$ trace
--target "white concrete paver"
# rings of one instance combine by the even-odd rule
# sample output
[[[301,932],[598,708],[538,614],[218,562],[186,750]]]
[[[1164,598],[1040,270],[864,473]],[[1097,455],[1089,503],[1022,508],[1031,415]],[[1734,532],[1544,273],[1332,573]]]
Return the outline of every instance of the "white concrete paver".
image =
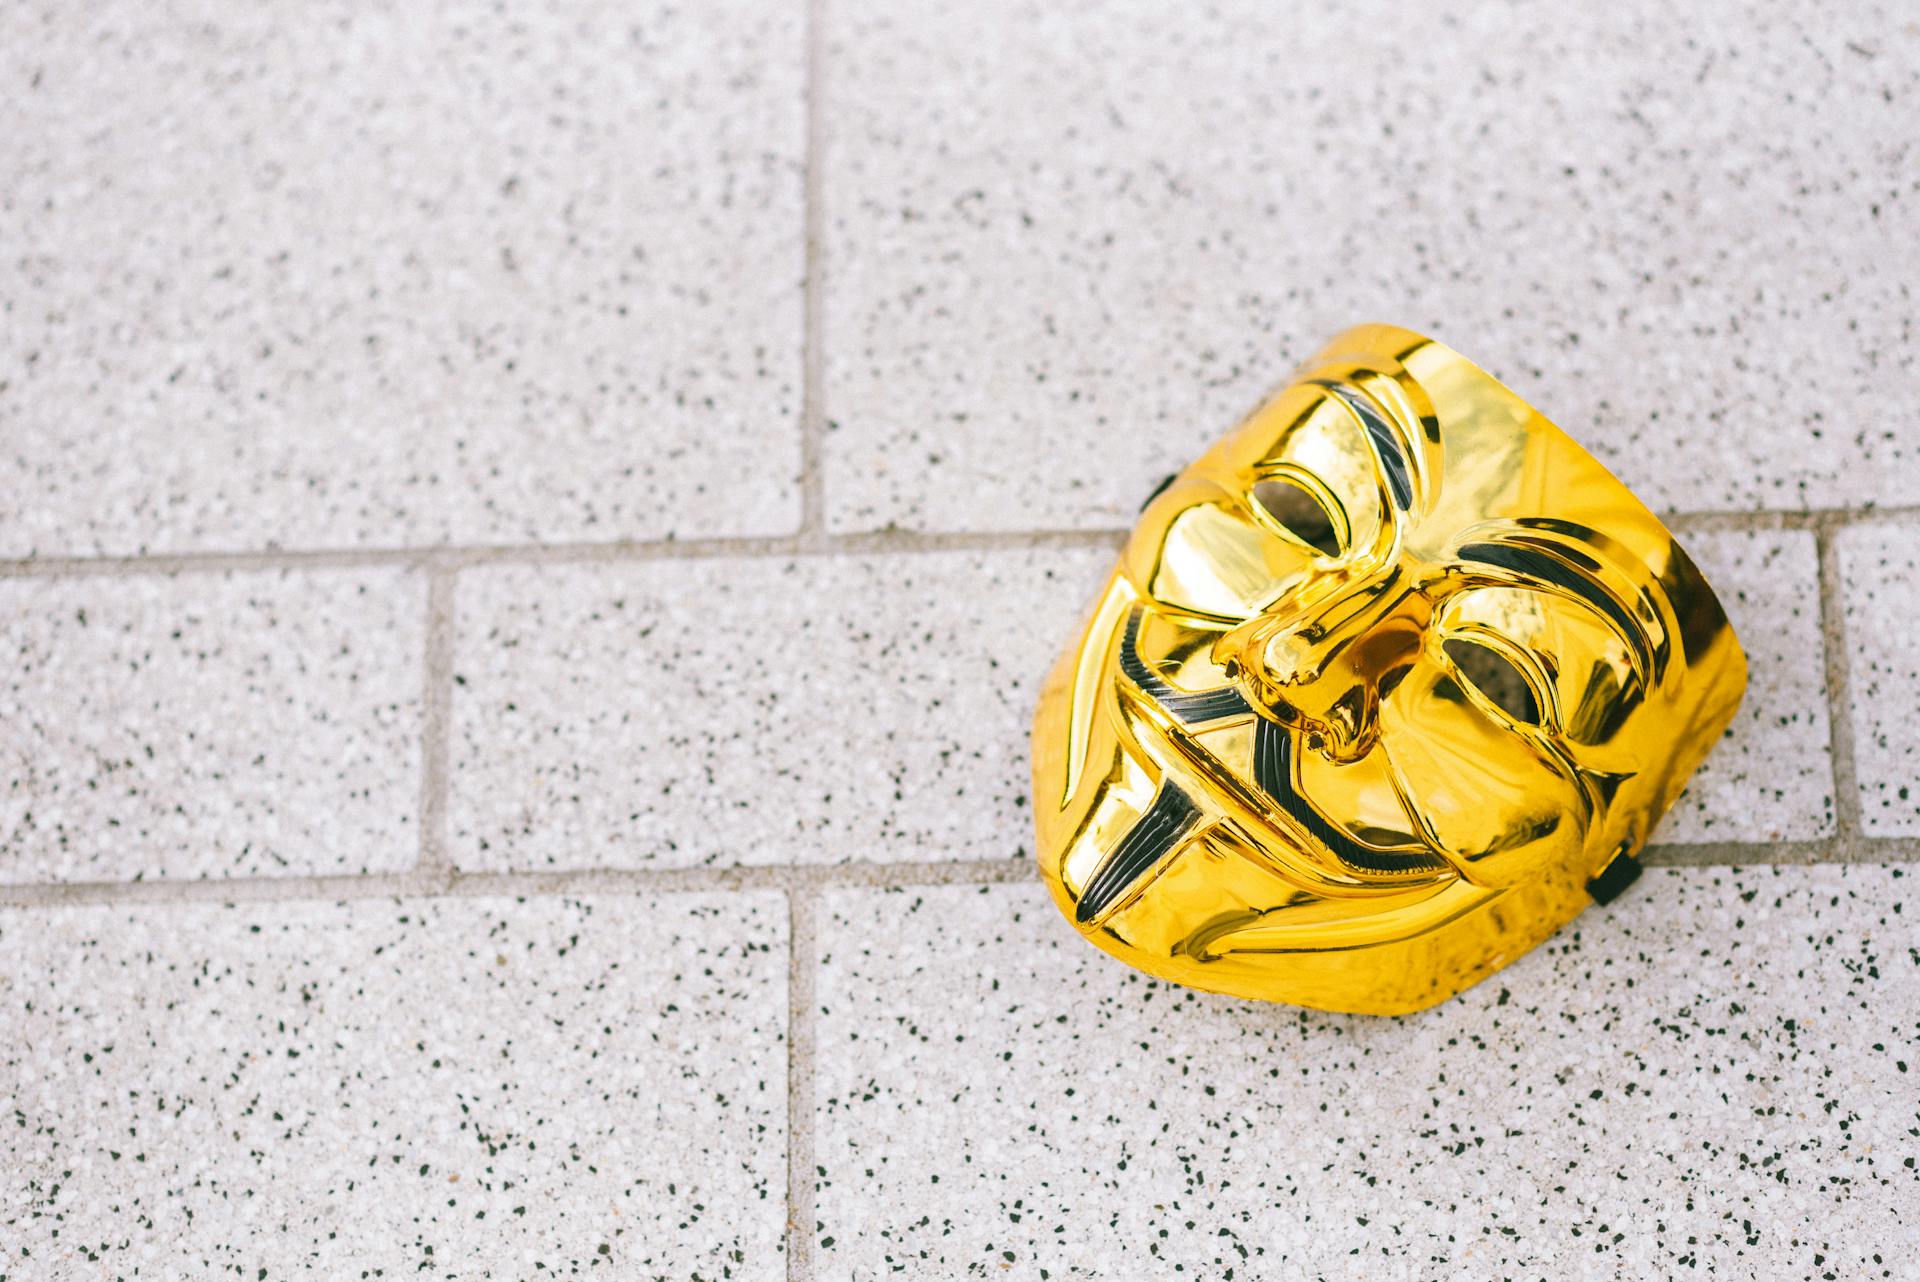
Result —
[[[984,0],[963,5],[830,4],[827,163],[829,503],[834,528],[1012,529],[1125,526],[1142,497],[1338,331],[1368,320],[1426,330],[1489,367],[1594,450],[1653,505],[1686,510],[1909,503],[1920,479],[1920,448],[1912,434],[1917,289],[1911,245],[1920,239],[1920,29],[1901,6],[1869,3],[1819,11],[1784,3],[1416,6],[1392,3],[1179,5]]]
[[[1036,885],[835,891],[822,915],[817,1046],[818,1276],[836,1278],[1017,1276],[1410,1279],[1449,1276],[1589,1278],[1911,1276],[1902,1243],[1920,1211],[1912,1138],[1920,931],[1908,873],[1898,868],[1657,869],[1612,908],[1592,910],[1541,948],[1455,1001],[1410,1018],[1345,1017],[1208,996],[1152,982],[1078,941]]]
[[[1850,707],[1862,829],[1879,836],[1920,836],[1920,734],[1916,734],[1916,720],[1920,718],[1920,629],[1915,628],[1920,597],[1920,526],[1906,523],[1882,527],[1868,526],[1843,531],[1837,537],[1850,671]]]
[[[1027,734],[1041,678],[1114,558],[1107,549],[692,560],[635,565],[486,570],[461,576],[454,715],[452,845],[460,867],[490,869],[1005,859],[1031,853]]]
[[[1684,536],[1681,541],[1717,594],[1748,657],[1749,685],[1737,717],[1656,832],[1654,842],[1814,840],[1834,832],[1832,765],[1820,611],[1818,555],[1811,531],[1717,532]]]
[[[0,1129],[0,1272],[18,1278],[409,1275],[499,1279],[605,1273],[633,1277],[785,1279],[785,912],[777,894],[409,901],[148,908],[105,907],[0,912],[0,1090],[9,1124]]]
[[[424,576],[403,570],[290,570],[74,579],[0,578],[0,876],[0,883],[392,872],[412,866],[417,854],[426,587]]]
[[[9,86],[0,152],[0,556],[783,534],[797,526],[801,380],[803,7],[771,0],[730,0],[689,6],[550,0],[533,6],[195,3],[167,10],[130,0],[98,6],[16,3],[0,14],[0,76]]]

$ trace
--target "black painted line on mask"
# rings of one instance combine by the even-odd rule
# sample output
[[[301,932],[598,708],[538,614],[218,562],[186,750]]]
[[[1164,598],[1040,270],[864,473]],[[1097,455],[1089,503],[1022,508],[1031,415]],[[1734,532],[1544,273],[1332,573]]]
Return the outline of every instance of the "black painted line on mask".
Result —
[[[1315,384],[1332,392],[1358,415],[1375,447],[1386,475],[1394,503],[1402,511],[1410,511],[1412,495],[1410,468],[1398,435],[1369,398],[1343,383],[1331,380],[1314,380]]]
[[[1165,781],[1153,801],[1086,885],[1076,906],[1076,921],[1084,925],[1094,920],[1135,886],[1199,820],[1201,814],[1191,799],[1170,781]]]
[[[1144,612],[1137,604],[1130,614],[1124,629],[1119,658],[1120,669],[1127,679],[1184,724],[1196,724],[1251,713],[1252,707],[1237,687],[1227,686],[1204,692],[1188,693],[1179,691],[1150,668],[1137,649],[1138,635]]]

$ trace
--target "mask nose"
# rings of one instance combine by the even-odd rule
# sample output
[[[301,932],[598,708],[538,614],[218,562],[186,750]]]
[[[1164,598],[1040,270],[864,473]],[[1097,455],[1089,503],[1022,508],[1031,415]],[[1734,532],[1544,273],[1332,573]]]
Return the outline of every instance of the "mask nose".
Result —
[[[1307,747],[1342,763],[1363,758],[1377,742],[1379,700],[1417,656],[1431,620],[1432,605],[1397,565],[1383,573],[1366,574],[1340,567],[1317,572],[1273,609],[1231,630],[1215,644],[1215,657],[1271,717],[1302,732]]]

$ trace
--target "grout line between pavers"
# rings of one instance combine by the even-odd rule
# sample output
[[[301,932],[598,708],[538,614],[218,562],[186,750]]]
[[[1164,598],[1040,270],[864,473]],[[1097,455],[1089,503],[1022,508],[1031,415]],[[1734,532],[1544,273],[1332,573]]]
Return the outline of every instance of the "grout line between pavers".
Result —
[[[814,1134],[815,974],[818,960],[817,929],[818,896],[814,887],[798,886],[788,889],[789,923],[787,1153],[788,1160],[786,1241],[788,1282],[807,1282],[812,1276],[812,1248],[816,1232]]]
[[[450,779],[451,702],[453,683],[453,657],[456,621],[456,576],[451,570],[435,565],[428,568],[427,621],[422,668],[422,705],[420,759],[419,846],[416,870],[427,876],[451,877],[454,867],[448,843],[447,820]]]
[[[990,884],[1033,880],[1037,873],[1025,857],[1007,860],[625,869],[608,868],[506,872],[441,872],[422,870],[391,874],[245,877],[218,879],[31,883],[0,885],[0,906],[33,906],[72,903],[210,903],[383,898],[401,896],[522,897],[633,893],[717,892],[853,886],[885,887],[911,885]]]
[[[804,140],[802,400],[800,431],[801,523],[795,543],[808,552],[837,552],[842,545],[828,533],[825,495],[824,220],[824,0],[806,0],[804,20]],[[807,1282],[812,1276],[812,1247],[814,1234],[813,1129],[814,972],[816,956],[816,888],[802,884],[788,886],[787,1168],[785,1249],[787,1282]]]
[[[802,315],[802,400],[799,432],[801,521],[797,540],[810,548],[826,541],[825,480],[824,318],[825,314],[824,188],[823,25],[823,0],[809,0],[805,7],[804,65],[803,270]]]
[[[340,549],[298,549],[251,552],[195,552],[115,557],[58,557],[0,560],[0,578],[111,578],[210,573],[413,567],[428,564],[454,571],[478,567],[650,561],[679,559],[811,557],[837,555],[898,554],[1118,546],[1126,531],[1115,528],[958,532],[922,532],[897,529],[835,535],[504,545],[442,545]]]
[[[800,430],[801,523],[796,542],[807,551],[836,552],[842,546],[829,535],[825,491],[825,386],[824,115],[823,95],[825,0],[806,0],[804,20],[804,140],[802,402]],[[816,888],[803,884],[788,886],[788,1017],[786,1246],[788,1282],[810,1282],[814,1228],[813,1139],[814,1105],[814,974],[816,958]]]
[[[1040,529],[997,531],[920,531],[896,528],[836,535],[822,531],[788,536],[526,544],[468,544],[249,551],[0,559],[0,577],[125,577],[209,572],[371,568],[431,564],[453,570],[492,565],[525,565],[738,557],[804,557],[824,555],[1016,550],[1052,547],[1117,547],[1128,529],[1117,526],[1074,529]],[[1667,513],[1662,519],[1678,533],[1807,529],[1829,533],[1844,527],[1920,520],[1920,506],[1788,511]]]
[[[1037,881],[1037,868],[1028,857],[1001,860],[631,869],[593,869],[505,872],[467,872],[418,869],[405,873],[115,882],[65,882],[0,885],[0,908],[91,904],[245,903],[409,897],[527,897],[779,890],[1009,884]],[[1856,838],[1851,841],[1730,842],[1649,846],[1643,861],[1653,867],[1920,863],[1920,838]]]
[[[1827,702],[1834,812],[1838,836],[1844,843],[1856,840],[1861,833],[1861,808],[1854,749],[1849,657],[1844,619],[1844,585],[1836,542],[1838,523],[1828,522],[1816,528],[1819,581],[1820,622],[1824,649],[1824,683]]]
[[[1648,867],[1692,867],[1771,864],[1776,865],[1807,865],[1872,861],[1850,858],[1848,850],[1832,838],[1760,842],[1735,841],[1661,844],[1655,841],[1640,853],[1640,862]],[[1901,862],[1915,857],[1912,853],[1889,851],[1887,862]]]

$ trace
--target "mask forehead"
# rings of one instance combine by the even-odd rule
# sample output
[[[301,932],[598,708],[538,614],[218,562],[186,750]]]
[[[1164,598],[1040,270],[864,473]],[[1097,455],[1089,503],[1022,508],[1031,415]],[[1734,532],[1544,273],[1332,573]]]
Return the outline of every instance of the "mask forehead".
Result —
[[[1636,648],[1672,658],[1666,635],[1680,620],[1669,585],[1681,583],[1697,634],[1728,626],[1717,604],[1668,531],[1601,463],[1526,402],[1452,351],[1409,332],[1374,325],[1332,345],[1192,467],[1227,495],[1244,495],[1276,469],[1310,475],[1335,508],[1349,551],[1388,544],[1410,556],[1440,565],[1464,559],[1515,571],[1528,584],[1547,586],[1608,616]],[[1241,506],[1228,500],[1217,508],[1227,520]],[[1158,538],[1151,516],[1141,526],[1149,542]]]

